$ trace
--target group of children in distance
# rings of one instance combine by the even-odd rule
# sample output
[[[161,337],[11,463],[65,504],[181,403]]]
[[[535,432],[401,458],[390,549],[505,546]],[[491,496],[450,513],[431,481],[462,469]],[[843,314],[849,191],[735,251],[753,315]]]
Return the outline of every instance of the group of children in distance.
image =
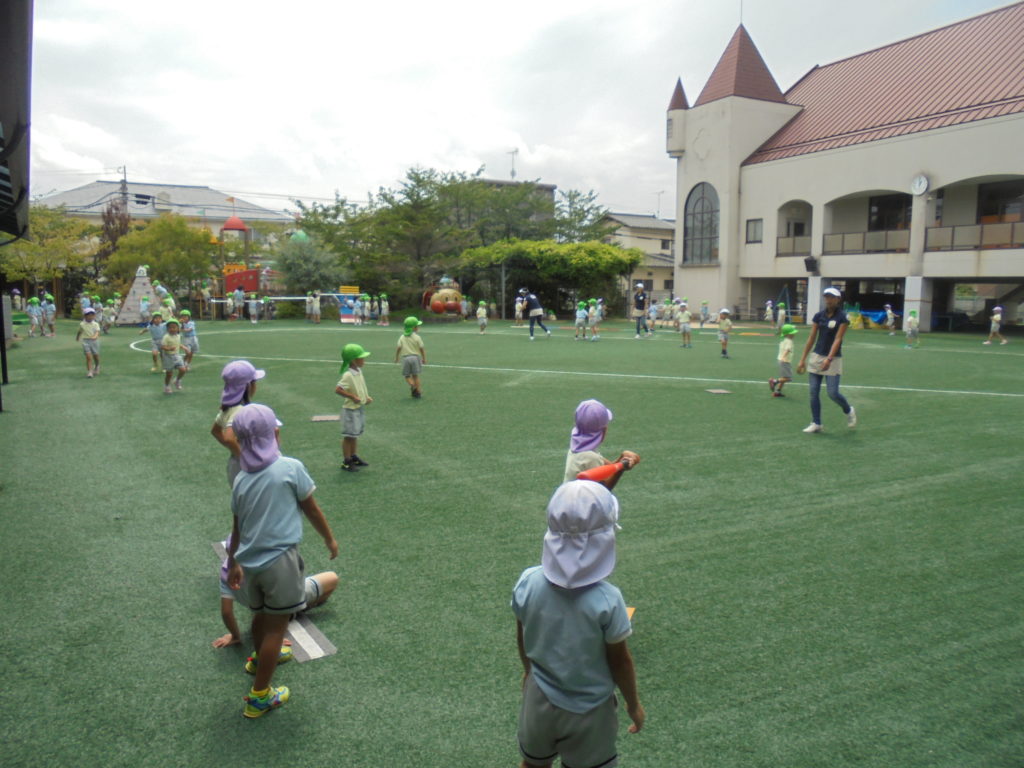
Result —
[[[602,299],[592,298],[586,301],[578,301],[575,317],[575,335],[574,340],[587,339],[587,331],[589,327],[592,342],[600,339],[600,326],[605,316],[605,308]]]

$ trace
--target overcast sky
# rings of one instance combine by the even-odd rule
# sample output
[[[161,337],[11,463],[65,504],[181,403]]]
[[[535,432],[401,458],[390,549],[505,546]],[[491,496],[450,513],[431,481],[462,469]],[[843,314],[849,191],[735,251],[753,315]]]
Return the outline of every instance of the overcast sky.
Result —
[[[120,175],[116,169],[126,165],[129,180],[210,186],[269,207],[286,209],[290,197],[363,200],[381,186],[395,186],[412,165],[472,173],[484,165],[486,178],[509,178],[514,156],[516,178],[552,183],[563,189],[595,190],[602,204],[619,212],[656,213],[671,218],[674,208],[674,165],[665,152],[665,111],[678,77],[692,105],[740,21],[741,0],[522,0],[509,4],[464,0],[424,2],[355,3],[350,0],[177,0],[167,3],[114,0],[35,0],[32,149],[32,193],[37,196]],[[812,68],[1006,5],[992,0],[743,0],[743,22],[783,91]]]

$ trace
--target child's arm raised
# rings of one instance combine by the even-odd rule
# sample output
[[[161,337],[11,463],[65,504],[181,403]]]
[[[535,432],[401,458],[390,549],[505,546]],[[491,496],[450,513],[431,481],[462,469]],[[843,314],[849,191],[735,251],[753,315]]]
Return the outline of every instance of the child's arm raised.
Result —
[[[336,559],[339,549],[338,544],[323,513],[312,494],[305,499],[299,502],[299,506],[316,531],[323,539],[330,553],[330,559]]]

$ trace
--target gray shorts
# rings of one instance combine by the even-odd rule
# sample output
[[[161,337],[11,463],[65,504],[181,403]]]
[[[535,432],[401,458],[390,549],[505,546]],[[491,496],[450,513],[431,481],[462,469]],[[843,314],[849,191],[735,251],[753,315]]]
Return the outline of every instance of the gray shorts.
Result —
[[[161,351],[161,357],[162,369],[165,371],[171,371],[176,369],[185,368],[184,360],[180,354],[168,354]]]
[[[618,765],[616,742],[618,726],[617,701],[614,693],[603,703],[585,713],[579,714],[558,708],[549,702],[530,674],[527,678],[524,688],[518,728],[519,750],[525,760],[539,765],[553,762],[556,755],[561,757],[562,765],[577,766],[599,766],[607,768]]]
[[[718,331],[718,342],[728,342],[729,334],[726,332]]]
[[[679,329],[680,333],[683,334],[691,333],[691,323],[681,323]]]
[[[356,438],[363,434],[365,426],[365,418],[364,407],[354,408],[342,408],[342,423],[341,428],[343,437],[349,437]]]
[[[95,356],[99,354],[99,339],[84,339],[81,341],[84,354]]]
[[[320,598],[320,586],[312,576],[307,576],[305,579],[305,601],[309,607]],[[231,590],[223,578],[220,581],[220,594],[222,598],[235,600],[238,595],[237,591]]]
[[[402,358],[402,374],[404,377],[417,376],[422,372],[422,358],[418,355],[407,355]]]
[[[190,337],[192,338],[183,339],[183,345],[189,349],[193,355],[199,353],[199,343],[197,337]]]
[[[246,605],[255,612],[271,614],[287,614],[303,610],[306,606],[306,582],[304,578],[304,562],[299,554],[297,546],[292,546],[276,558],[265,570],[253,572],[246,568],[241,587],[235,594],[237,601]]]
[[[792,366],[790,362],[779,361],[779,370],[778,377],[784,379],[793,379]]]

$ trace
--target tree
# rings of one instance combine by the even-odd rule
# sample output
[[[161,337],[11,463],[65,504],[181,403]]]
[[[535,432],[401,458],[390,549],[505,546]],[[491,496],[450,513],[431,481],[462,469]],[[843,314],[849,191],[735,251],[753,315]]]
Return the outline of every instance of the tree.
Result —
[[[284,276],[286,286],[291,293],[302,294],[311,290],[332,290],[342,282],[342,271],[336,256],[320,247],[315,239],[307,237],[306,239],[298,238],[289,239],[279,246],[277,253],[277,267]]]
[[[102,272],[106,262],[117,248],[118,241],[130,231],[132,220],[125,203],[121,196],[111,199],[101,214],[101,232],[99,238],[99,245],[94,254],[92,265],[92,280],[97,280]]]
[[[143,229],[134,231],[120,238],[117,251],[108,259],[105,271],[106,276],[113,281],[130,282],[140,265],[149,265],[149,276],[159,279],[177,293],[189,288],[193,283],[206,277],[213,271],[212,263],[216,254],[216,246],[211,243],[208,231],[191,228],[184,217],[171,213],[164,213],[157,219],[150,221]]]
[[[30,222],[31,240],[21,240],[0,249],[0,260],[9,279],[16,280],[26,279],[34,286],[49,282],[86,265],[95,248],[94,237],[96,229],[84,220],[67,216],[63,207],[53,208],[37,205],[30,208]]]
[[[615,231],[615,226],[601,223],[609,210],[598,204],[596,192],[590,191],[585,193],[578,190],[569,190],[564,192],[559,190],[555,216],[555,239],[561,242],[569,242],[573,243],[603,240]]]
[[[643,260],[644,253],[637,248],[623,249],[618,246],[593,241],[581,243],[559,243],[552,240],[540,241],[508,241],[471,249],[463,253],[464,262],[479,267],[491,267],[504,265],[512,285],[528,283],[546,306],[560,308],[567,300],[601,295],[614,296],[618,293],[618,282],[623,275],[627,275]]]

